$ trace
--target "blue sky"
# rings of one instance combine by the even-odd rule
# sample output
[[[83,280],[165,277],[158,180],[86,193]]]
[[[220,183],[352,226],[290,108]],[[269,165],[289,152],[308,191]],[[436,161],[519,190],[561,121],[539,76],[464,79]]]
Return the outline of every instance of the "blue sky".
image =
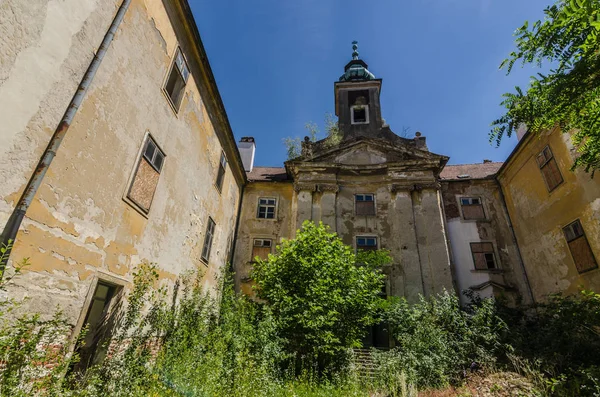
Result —
[[[333,84],[343,72],[343,67],[351,58],[351,41],[358,40],[361,59],[368,63],[370,71],[383,80],[381,97],[382,115],[395,133],[401,133],[404,128],[410,128],[410,134],[421,130],[431,151],[450,156],[450,164],[475,163],[487,159],[503,162],[516,143],[516,138],[505,139],[499,149],[488,143],[489,124],[503,112],[499,105],[502,93],[513,90],[514,85],[525,86],[535,70],[530,66],[515,69],[509,77],[497,67],[514,47],[513,31],[526,21],[543,18],[543,10],[552,0],[376,0],[370,1],[342,0],[233,0],[227,1],[189,0],[195,16],[236,139],[246,136],[255,136],[257,145],[255,165],[281,166],[287,157],[282,138],[306,135],[305,123],[316,122],[322,129],[325,113],[334,113]]]

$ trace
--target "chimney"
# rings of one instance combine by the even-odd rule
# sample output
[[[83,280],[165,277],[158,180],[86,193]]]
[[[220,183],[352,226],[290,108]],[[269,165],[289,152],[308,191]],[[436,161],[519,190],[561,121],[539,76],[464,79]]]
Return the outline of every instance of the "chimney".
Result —
[[[247,172],[251,172],[253,168],[254,159],[255,153],[255,141],[253,137],[242,137],[238,145],[238,149],[243,163],[244,169]]]
[[[527,133],[528,129],[527,125],[524,123],[520,123],[518,126],[516,133],[518,141],[520,141],[525,134]]]
[[[484,159],[483,161],[484,165],[486,163],[492,163],[492,160],[488,159]]]

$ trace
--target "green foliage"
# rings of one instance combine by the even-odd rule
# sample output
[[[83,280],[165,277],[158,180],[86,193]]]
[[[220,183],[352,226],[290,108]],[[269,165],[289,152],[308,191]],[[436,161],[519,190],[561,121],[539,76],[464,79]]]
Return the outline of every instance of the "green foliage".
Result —
[[[490,367],[495,363],[497,354],[502,351],[501,337],[507,326],[495,312],[494,302],[489,300],[482,301],[468,312],[461,308],[457,297],[453,294],[446,292],[428,299],[422,298],[417,304],[409,305],[405,299],[399,299],[390,305],[384,319],[390,324],[397,346],[388,352],[380,353],[377,358],[388,368],[396,368],[392,373],[404,372],[409,381],[420,387],[441,387],[455,382],[462,377],[463,372],[475,365],[479,367]]]
[[[375,267],[378,263],[373,259],[373,266],[358,266],[356,257],[351,248],[343,243],[340,238],[321,223],[319,225],[306,221],[294,240],[285,240],[277,249],[277,253],[269,255],[268,261],[258,261],[254,266],[253,278],[256,282],[258,296],[265,301],[276,319],[277,332],[282,338],[285,350],[295,358],[297,366],[301,360],[306,365],[318,365],[320,370],[329,369],[342,362],[348,348],[359,347],[367,325],[377,322],[375,315],[382,299],[378,295],[382,288],[383,276]],[[389,258],[389,254],[384,252],[385,259]]]
[[[544,61],[556,66],[548,74],[532,77],[529,89],[525,92],[516,86],[516,93],[505,93],[502,104],[507,110],[506,114],[492,123],[493,128],[490,134],[490,141],[495,141],[498,145],[505,134],[509,136],[523,123],[535,134],[558,126],[565,132],[574,130],[573,141],[578,148],[579,155],[573,167],[582,167],[592,173],[600,167],[600,0],[560,0],[544,10],[546,16],[544,21],[537,21],[531,25],[527,22],[515,32],[517,49],[501,65],[510,73],[515,63],[520,60],[523,65],[532,63],[540,67]]]
[[[327,148],[337,146],[341,141],[342,136],[341,135],[338,122],[330,113],[326,113],[324,122],[325,126],[326,135],[323,140],[324,146]],[[302,156],[302,140],[298,137],[293,138],[287,137],[283,139],[286,149],[288,161],[289,160]],[[314,143],[318,141],[320,133],[318,126],[314,122],[305,123],[305,128],[308,133],[309,142]]]

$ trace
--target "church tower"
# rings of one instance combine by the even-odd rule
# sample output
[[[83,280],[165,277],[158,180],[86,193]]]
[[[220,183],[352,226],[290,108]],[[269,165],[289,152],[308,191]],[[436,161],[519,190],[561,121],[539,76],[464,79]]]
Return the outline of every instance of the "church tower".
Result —
[[[382,80],[377,78],[368,70],[368,65],[359,57],[357,41],[353,41],[352,60],[346,64],[343,74],[335,84],[335,112],[339,119],[340,130],[344,139],[362,136],[369,137],[376,137],[383,126],[383,120],[381,115],[380,96]]]

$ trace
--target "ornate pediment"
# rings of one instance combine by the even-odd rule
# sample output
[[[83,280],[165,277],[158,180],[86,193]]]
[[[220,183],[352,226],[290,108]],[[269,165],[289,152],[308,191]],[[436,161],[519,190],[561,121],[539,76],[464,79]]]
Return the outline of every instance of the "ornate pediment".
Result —
[[[428,168],[436,165],[441,168],[449,158],[426,151],[410,145],[399,142],[392,143],[382,139],[362,137],[351,141],[346,141],[337,146],[328,148],[315,144],[314,150],[307,150],[304,156],[287,162],[288,165],[301,165],[301,164],[326,167],[336,166],[367,167],[389,165],[396,165],[404,163],[421,163]]]

